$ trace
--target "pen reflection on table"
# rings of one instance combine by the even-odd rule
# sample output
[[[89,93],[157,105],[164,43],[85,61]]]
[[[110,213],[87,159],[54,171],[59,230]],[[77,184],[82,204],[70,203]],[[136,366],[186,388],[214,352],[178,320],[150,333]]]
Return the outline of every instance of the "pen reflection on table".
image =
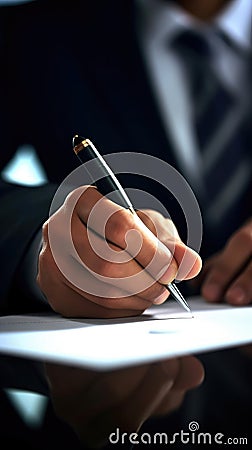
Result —
[[[134,208],[128,196],[113,172],[92,142],[88,139],[75,135],[73,139],[73,148],[75,153],[81,162],[84,163],[94,159],[97,163],[97,167],[100,178],[95,180],[95,184],[100,193],[104,195],[113,191],[116,195],[119,204],[130,211],[132,214],[136,214]],[[174,298],[186,311],[192,315],[189,305],[177,287],[175,283],[168,283],[167,288]],[[92,179],[94,179],[93,174],[90,173]]]
[[[186,392],[196,387],[203,381],[204,371],[201,362],[193,356],[188,356],[181,358],[175,358],[154,363],[107,372],[96,371],[49,363],[45,364],[45,368],[51,397],[56,415],[70,426],[78,436],[81,442],[91,448],[99,448],[112,442],[111,440],[124,433],[130,434],[139,431],[144,423],[151,417],[158,415],[166,415],[177,409],[182,402]]]

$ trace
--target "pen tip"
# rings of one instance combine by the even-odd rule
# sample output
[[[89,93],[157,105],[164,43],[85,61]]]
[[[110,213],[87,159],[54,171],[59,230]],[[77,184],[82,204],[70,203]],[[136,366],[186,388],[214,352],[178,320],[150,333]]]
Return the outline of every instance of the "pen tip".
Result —
[[[84,138],[76,134],[73,138],[72,143],[73,147],[74,147],[80,144],[84,139]]]

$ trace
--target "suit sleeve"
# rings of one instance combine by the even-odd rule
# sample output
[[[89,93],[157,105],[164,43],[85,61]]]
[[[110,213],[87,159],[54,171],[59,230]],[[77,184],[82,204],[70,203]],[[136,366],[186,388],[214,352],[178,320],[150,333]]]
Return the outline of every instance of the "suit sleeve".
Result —
[[[0,299],[0,314],[5,314],[18,313],[28,311],[35,311],[49,308],[46,301],[35,297],[33,299],[20,285],[20,277],[17,275],[22,272],[22,266],[26,255],[34,239],[37,235],[44,221],[47,220],[50,204],[57,187],[56,185],[48,184],[37,187],[25,187],[6,183],[0,179],[0,196],[1,200],[0,217],[0,229],[1,237],[0,244],[1,266]]]

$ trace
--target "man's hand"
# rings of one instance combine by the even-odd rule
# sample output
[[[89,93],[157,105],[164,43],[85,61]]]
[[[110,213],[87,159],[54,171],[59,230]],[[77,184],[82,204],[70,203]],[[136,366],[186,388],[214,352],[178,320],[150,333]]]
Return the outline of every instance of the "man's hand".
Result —
[[[52,364],[46,364],[46,371],[55,412],[58,416],[74,429],[81,441],[90,448],[97,448],[109,443],[109,436],[118,428],[121,434],[137,432],[146,420],[151,416],[167,414],[179,407],[187,391],[197,386],[203,381],[204,371],[201,362],[192,356],[188,356],[136,367],[123,369],[105,373]]]
[[[210,258],[206,263],[199,278],[199,283],[201,283],[201,291],[204,298],[209,301],[216,302],[224,300],[233,305],[246,305],[252,302],[252,220],[250,220],[236,232],[233,234],[222,251]]]
[[[187,247],[180,239],[173,223],[155,211],[139,212],[139,216],[124,209],[101,195],[96,188],[85,186],[73,191],[67,198],[62,206],[43,226],[43,247],[39,257],[38,283],[54,310],[66,316],[99,317],[112,317],[137,315],[153,304],[163,303],[167,298],[169,293],[165,285],[175,279],[188,279],[197,275],[201,267],[201,260],[197,253]]]

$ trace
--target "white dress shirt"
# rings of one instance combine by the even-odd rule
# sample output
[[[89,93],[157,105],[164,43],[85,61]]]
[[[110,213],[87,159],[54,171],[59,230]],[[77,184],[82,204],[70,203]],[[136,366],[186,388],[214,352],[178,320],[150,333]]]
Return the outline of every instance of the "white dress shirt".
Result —
[[[248,57],[251,53],[251,34],[252,0],[232,0],[211,23],[207,24],[198,20],[187,13],[175,3],[162,0],[137,0],[139,17],[139,38],[147,68],[167,135],[172,139],[176,158],[180,168],[196,192],[202,189],[202,159],[192,130],[191,121],[192,114],[186,75],[179,59],[172,48],[171,43],[175,35],[184,29],[195,29],[205,34],[208,38],[214,54],[214,63],[213,68],[216,72],[217,76],[221,78],[227,88],[240,98],[247,95],[246,84],[249,89],[249,69]],[[213,32],[213,28],[223,31],[230,40],[239,48],[240,52],[236,53],[229,45],[224,42]]]

